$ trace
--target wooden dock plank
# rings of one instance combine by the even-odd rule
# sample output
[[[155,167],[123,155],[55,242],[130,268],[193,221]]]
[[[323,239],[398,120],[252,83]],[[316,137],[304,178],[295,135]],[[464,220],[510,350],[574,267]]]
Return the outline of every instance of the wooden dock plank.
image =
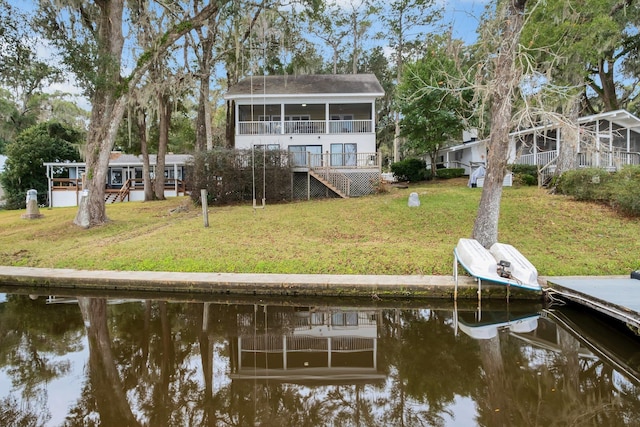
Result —
[[[640,331],[640,280],[622,276],[613,277],[546,277],[550,292],[559,294],[563,297],[587,306],[633,326]]]

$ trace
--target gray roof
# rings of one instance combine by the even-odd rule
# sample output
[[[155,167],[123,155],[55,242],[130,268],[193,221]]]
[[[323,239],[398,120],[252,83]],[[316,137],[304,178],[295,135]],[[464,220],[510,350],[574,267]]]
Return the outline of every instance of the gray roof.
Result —
[[[142,166],[142,155],[137,156],[130,154],[116,152],[112,152],[110,157],[109,166],[111,167]],[[169,153],[165,155],[165,166],[179,165],[180,166],[189,163],[193,158],[193,156],[188,154],[177,154]],[[86,167],[86,162],[43,162],[45,166],[49,165],[53,166],[74,167]],[[156,154],[149,154],[150,165],[156,165]]]
[[[312,75],[256,76],[242,80],[228,90],[225,98],[232,99],[249,95],[302,95],[307,94],[314,95],[341,94],[379,96],[384,95],[384,91],[375,75],[371,74],[348,74],[346,75]]]

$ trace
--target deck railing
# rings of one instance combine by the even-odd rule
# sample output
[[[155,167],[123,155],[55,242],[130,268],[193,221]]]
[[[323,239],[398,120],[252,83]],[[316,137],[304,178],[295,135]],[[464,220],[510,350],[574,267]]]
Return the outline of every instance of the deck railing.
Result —
[[[289,134],[335,134],[370,133],[374,131],[373,120],[365,120],[299,120],[295,121],[289,120],[283,122],[279,121],[239,121],[237,130],[239,135],[266,135]]]
[[[618,169],[626,165],[640,165],[640,153],[636,152],[614,151],[608,151],[602,150],[600,151],[586,152],[577,153],[577,163],[578,167],[588,167]],[[552,165],[557,157],[558,152],[554,150],[533,154],[527,154],[521,155],[515,163],[519,164],[536,165],[543,168],[549,169],[549,165]]]
[[[578,153],[578,165],[581,167],[595,167],[616,168],[616,169],[626,165],[640,165],[640,153],[634,152],[612,151],[597,151],[595,152]]]
[[[82,191],[82,179],[78,178],[52,178],[51,180],[52,186],[52,190],[57,191]]]
[[[285,121],[284,125],[285,134],[319,134],[326,133],[326,121],[306,121]]]
[[[82,191],[82,179],[78,178],[51,178],[52,191]],[[108,188],[106,192],[117,193],[121,191],[123,187],[127,187],[131,190],[138,190],[143,188],[144,184],[143,179],[129,179],[122,187],[116,188]],[[165,179],[165,189],[175,189],[177,184],[178,192],[185,192],[185,184],[183,180]],[[153,179],[152,184],[153,186]]]
[[[517,164],[534,165],[543,166],[548,164],[554,160],[557,156],[557,151],[548,151],[536,153],[526,154],[521,155],[516,161]]]
[[[344,169],[371,169],[380,168],[380,157],[378,153],[331,153],[327,152],[323,153],[306,153],[292,153],[294,156],[292,165],[302,167],[321,168]]]

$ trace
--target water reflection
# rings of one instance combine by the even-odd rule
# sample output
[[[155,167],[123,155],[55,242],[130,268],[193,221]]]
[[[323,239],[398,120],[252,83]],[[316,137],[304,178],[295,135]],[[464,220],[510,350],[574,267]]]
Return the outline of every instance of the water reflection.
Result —
[[[41,426],[143,426],[294,425],[298,426],[421,425],[447,426],[556,425],[632,426],[640,424],[640,404],[637,399],[640,374],[640,339],[594,316],[567,307],[545,308],[535,305],[483,303],[483,307],[446,301],[394,301],[326,300],[194,300],[192,295],[168,300],[166,295],[135,300],[96,294],[54,298],[16,293],[0,297],[0,426]]]

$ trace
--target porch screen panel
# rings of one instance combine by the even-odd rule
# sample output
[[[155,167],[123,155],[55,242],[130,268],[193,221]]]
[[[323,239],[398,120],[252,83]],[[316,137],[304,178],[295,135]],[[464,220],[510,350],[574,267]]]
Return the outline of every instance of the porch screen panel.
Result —
[[[634,131],[630,131],[630,147],[629,151],[631,152],[640,153],[640,134]]]

